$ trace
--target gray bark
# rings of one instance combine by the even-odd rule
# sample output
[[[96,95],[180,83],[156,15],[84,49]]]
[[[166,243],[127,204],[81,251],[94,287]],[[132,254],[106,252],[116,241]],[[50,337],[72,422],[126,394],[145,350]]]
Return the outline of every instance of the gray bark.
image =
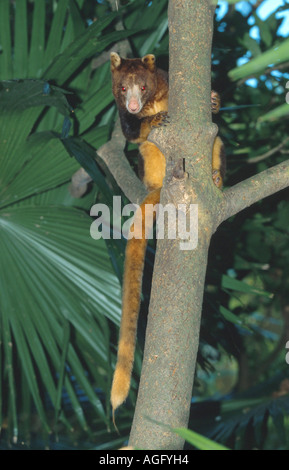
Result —
[[[203,294],[209,244],[214,224],[214,209],[220,192],[213,184],[211,174],[211,151],[216,129],[211,121],[210,98],[211,83],[210,74],[211,45],[213,26],[213,11],[208,1],[186,0],[170,0],[169,5],[170,57],[170,88],[169,111],[171,122],[167,128],[153,133],[150,137],[165,154],[167,161],[167,172],[160,203],[186,204],[187,208],[192,204],[199,204],[199,238],[197,248],[193,250],[180,250],[180,240],[158,240],[148,321],[143,365],[138,397],[130,439],[130,446],[143,449],[173,450],[183,448],[183,440],[165,428],[155,423],[155,421],[174,427],[187,427],[198,346]],[[180,158],[185,160],[185,173],[176,171]]]

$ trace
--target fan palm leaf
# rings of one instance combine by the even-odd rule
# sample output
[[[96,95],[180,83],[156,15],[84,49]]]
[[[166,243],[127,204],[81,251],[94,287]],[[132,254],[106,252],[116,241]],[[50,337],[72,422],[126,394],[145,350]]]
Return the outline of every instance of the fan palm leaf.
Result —
[[[108,322],[119,323],[120,309],[120,286],[112,266],[105,242],[90,238],[91,219],[87,214],[93,195],[73,208],[75,201],[68,194],[68,183],[73,173],[79,166],[75,159],[70,158],[59,136],[63,116],[69,116],[70,108],[62,91],[45,81],[35,80],[10,81],[12,77],[24,78],[32,74],[40,76],[43,72],[42,64],[46,64],[55,78],[71,56],[68,67],[59,80],[59,85],[67,80],[96,47],[99,52],[112,40],[106,33],[99,40],[98,35],[114,18],[112,14],[88,28],[83,27],[83,37],[75,30],[81,19],[76,8],[72,9],[74,15],[67,20],[67,2],[59,2],[46,43],[43,35],[45,2],[37,2],[33,14],[31,43],[28,49],[28,18],[27,1],[17,3],[15,14],[15,26],[18,30],[12,39],[10,23],[10,2],[3,1],[0,6],[1,23],[4,27],[3,17],[9,20],[0,33],[4,50],[0,57],[2,78],[6,79],[0,83],[0,126],[1,130],[0,149],[0,271],[1,293],[0,299],[1,387],[0,426],[7,415],[14,441],[18,435],[20,409],[34,406],[45,428],[49,432],[53,423],[48,421],[45,404],[48,398],[55,410],[55,420],[59,419],[71,428],[62,403],[62,393],[65,388],[74,413],[83,429],[88,429],[87,420],[75,386],[81,387],[100,420],[107,424],[108,416],[99,391],[107,392],[107,380],[110,376],[110,339]],[[47,106],[55,110],[56,131],[34,132],[42,127],[47,130],[50,120],[43,111]],[[91,104],[92,95],[85,116],[89,127],[95,118]],[[95,145],[102,145],[105,141],[108,132],[95,132]],[[97,107],[99,112],[109,104],[112,97]],[[63,36],[62,31],[66,20],[69,27]],[[63,51],[56,58],[56,49]],[[40,37],[40,48],[35,46]],[[20,16],[23,23],[20,29]]]

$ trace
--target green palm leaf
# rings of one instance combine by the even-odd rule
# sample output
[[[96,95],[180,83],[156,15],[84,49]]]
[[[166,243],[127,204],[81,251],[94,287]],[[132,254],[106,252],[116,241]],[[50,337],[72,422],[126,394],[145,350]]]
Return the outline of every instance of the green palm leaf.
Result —
[[[265,70],[270,64],[279,64],[288,60],[289,56],[289,40],[285,39],[281,43],[276,45],[272,48],[261,54],[247,63],[230,71],[229,75],[232,80],[237,80],[253,75],[259,74]]]
[[[4,0],[0,2],[0,37],[2,49],[0,56],[0,76],[1,80],[13,77],[13,66],[11,37],[10,16],[10,0]]]
[[[29,69],[28,76],[36,78],[40,77],[42,71],[44,59],[45,41],[45,0],[39,0],[36,2],[34,2],[34,8],[32,26],[31,39],[31,43],[29,57]]]
[[[0,82],[0,168],[0,357],[1,376],[0,391],[0,425],[8,417],[10,431],[15,441],[19,433],[19,415],[22,410],[28,413],[35,407],[47,433],[59,420],[71,430],[71,412],[63,406],[63,390],[68,396],[70,405],[83,430],[89,430],[89,424],[78,393],[78,386],[90,402],[99,423],[107,426],[109,419],[108,397],[111,375],[110,327],[112,323],[118,325],[120,316],[120,284],[113,268],[107,246],[103,240],[93,240],[90,235],[91,219],[88,214],[98,189],[105,190],[107,200],[111,200],[112,192],[99,169],[95,170],[98,178],[93,191],[87,197],[76,201],[69,195],[68,185],[72,175],[79,167],[79,163],[69,156],[64,144],[77,152],[88,152],[94,160],[94,149],[106,142],[115,107],[108,108],[113,99],[107,80],[109,75],[109,64],[105,64],[100,71],[96,71],[91,81],[92,89],[85,88],[91,70],[85,61],[102,51],[113,42],[128,36],[133,32],[108,30],[118,13],[108,13],[88,27],[84,21],[80,9],[84,2],[74,0],[55,2],[40,0],[31,5],[25,0],[15,2],[13,9],[9,0],[0,1],[0,76],[4,81]],[[88,140],[79,146],[76,137],[61,140],[60,135],[64,121],[70,114],[70,107],[62,90],[47,82],[46,77],[53,78],[58,86],[70,80],[81,96],[81,106],[75,113],[82,136]],[[54,422],[48,421],[46,400],[54,407]],[[101,128],[95,128],[95,121],[98,116],[104,116]],[[53,18],[50,27],[47,18]],[[42,76],[46,80],[35,80]]]
[[[4,138],[1,142],[1,177],[0,232],[1,294],[0,307],[2,328],[0,334],[0,341],[3,345],[5,375],[4,386],[8,385],[9,399],[4,396],[4,411],[9,412],[15,440],[18,435],[18,414],[17,397],[18,369],[20,364],[34,405],[47,431],[51,429],[47,420],[41,391],[42,387],[55,408],[55,417],[70,426],[61,405],[61,391],[65,387],[76,415],[84,430],[89,428],[73,385],[75,380],[85,393],[95,411],[103,422],[107,422],[107,413],[96,391],[96,387],[107,393],[107,380],[88,366],[84,369],[88,350],[95,368],[107,369],[106,378],[110,377],[110,356],[108,320],[118,324],[120,313],[120,287],[112,266],[104,240],[95,241],[90,236],[91,219],[83,210],[61,205],[51,205],[51,198],[48,205],[41,204],[35,196],[67,182],[78,167],[77,162],[68,155],[57,134],[50,132],[36,133],[27,138],[44,104],[67,108],[61,92],[52,87],[49,94],[42,94],[43,82],[23,81],[3,84],[2,91],[9,89],[9,93],[1,103],[0,116]],[[73,333],[69,336],[64,334],[67,329]],[[16,365],[14,357],[19,357]],[[59,96],[56,101],[54,93]]]
[[[0,312],[9,312],[8,319],[12,335],[16,343],[29,386],[39,413],[43,416],[40,398],[37,394],[37,382],[32,366],[34,360],[52,402],[56,401],[56,391],[54,380],[49,371],[46,349],[52,354],[56,366],[61,363],[61,347],[64,320],[67,320],[78,333],[90,346],[93,350],[96,362],[104,366],[109,363],[107,354],[108,348],[103,341],[102,322],[98,322],[98,318],[103,315],[117,323],[120,312],[120,294],[118,281],[113,273],[108,255],[102,240],[96,242],[89,237],[90,218],[81,211],[71,208],[31,207],[20,204],[17,208],[9,208],[9,213],[2,211],[0,215],[0,234],[2,270],[1,286],[6,295],[0,297]],[[92,387],[83,374],[83,368],[74,350],[70,348],[67,354],[67,362],[89,397],[96,410],[104,417],[104,411]],[[95,258],[95,267],[91,262],[92,252]]]

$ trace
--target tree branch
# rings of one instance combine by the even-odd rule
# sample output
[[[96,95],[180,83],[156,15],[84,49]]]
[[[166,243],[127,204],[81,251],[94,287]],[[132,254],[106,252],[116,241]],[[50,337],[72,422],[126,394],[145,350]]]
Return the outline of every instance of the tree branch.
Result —
[[[76,198],[80,198],[86,193],[88,186],[88,185],[92,180],[92,179],[88,173],[82,167],[78,170],[72,175],[71,182],[68,189],[72,197]]]
[[[289,136],[285,138],[283,142],[282,142],[277,146],[267,152],[263,154],[252,158],[247,161],[250,164],[257,163],[263,160],[268,158],[278,152],[281,151],[286,144],[289,140]]]
[[[126,141],[122,133],[119,119],[117,119],[110,141],[107,142],[98,149],[95,156],[101,158],[114,178],[119,187],[130,201],[134,203],[137,203],[143,200],[147,194],[147,192],[144,186],[132,169],[128,161],[124,152]],[[72,177],[69,189],[70,192],[73,197],[81,197],[86,192],[88,183],[92,181],[92,179],[88,173],[81,167]]]
[[[289,186],[289,160],[277,165],[239,183],[223,192],[223,198],[222,207],[219,214],[219,219],[217,222],[218,225],[225,220],[250,206],[254,203],[283,189]]]
[[[147,194],[147,192],[144,186],[132,169],[123,151],[126,141],[122,132],[119,119],[116,122],[114,130],[112,134],[111,140],[98,149],[97,153],[105,163],[114,177],[118,185],[131,202],[138,202],[143,200]]]
[[[164,239],[158,239],[154,268],[143,363],[136,408],[129,443],[133,447],[145,449],[181,449],[184,441],[147,418],[175,427],[186,427],[188,423],[195,367],[199,342],[199,335],[208,250],[216,205],[218,197],[222,200],[222,193],[214,186],[211,176],[211,150],[216,128],[211,123],[210,101],[211,69],[211,44],[213,25],[213,13],[210,0],[170,0],[168,11],[170,38],[170,89],[169,104],[170,124],[164,128],[156,129],[150,137],[164,153],[167,163],[166,176],[161,194],[161,205],[170,204],[177,208],[180,203],[186,207],[184,214],[188,214],[192,203],[199,206],[198,225],[195,220],[191,220],[191,225],[199,234],[197,248],[181,248],[179,238],[173,240],[168,237],[168,221],[165,225]],[[185,168],[181,165],[185,160]]]

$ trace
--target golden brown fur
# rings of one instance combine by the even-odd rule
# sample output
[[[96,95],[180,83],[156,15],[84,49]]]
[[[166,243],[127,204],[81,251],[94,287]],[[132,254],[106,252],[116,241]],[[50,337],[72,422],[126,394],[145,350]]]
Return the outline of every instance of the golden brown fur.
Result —
[[[142,278],[147,242],[146,236],[152,227],[144,224],[145,216],[145,209],[148,213],[148,204],[156,205],[159,201],[160,195],[160,189],[150,192],[135,214],[135,223],[132,225],[131,230],[137,238],[132,238],[128,240],[126,250],[123,285],[122,314],[118,352],[117,363],[114,375],[111,393],[111,402],[113,411],[122,404],[127,397],[130,386],[130,380],[134,358],[137,323],[140,304],[140,295],[142,284]],[[149,218],[153,223],[154,217]],[[141,219],[141,224],[138,224],[139,218]],[[137,227],[141,227],[139,232]]]
[[[148,190],[151,191],[142,203],[136,217],[132,230],[137,226],[136,221],[139,216],[142,220],[142,227],[139,239],[135,238],[128,240],[126,251],[123,285],[123,291],[122,314],[117,362],[111,392],[111,401],[113,412],[124,402],[128,395],[134,358],[137,324],[142,284],[142,277],[147,241],[144,233],[152,227],[145,227],[145,207],[149,204],[158,204],[160,199],[160,190],[162,186],[166,166],[165,157],[155,145],[146,140],[152,128],[161,124],[166,120],[168,107],[168,83],[166,73],[156,68],[154,55],[149,54],[140,59],[122,59],[115,53],[111,53],[111,64],[113,91],[118,108],[123,132],[128,141],[138,143],[143,165],[143,181]],[[212,155],[212,177],[217,187],[221,187],[224,175],[224,161],[223,144],[218,136],[215,140]],[[218,93],[211,91],[212,112],[218,112],[220,105]]]

